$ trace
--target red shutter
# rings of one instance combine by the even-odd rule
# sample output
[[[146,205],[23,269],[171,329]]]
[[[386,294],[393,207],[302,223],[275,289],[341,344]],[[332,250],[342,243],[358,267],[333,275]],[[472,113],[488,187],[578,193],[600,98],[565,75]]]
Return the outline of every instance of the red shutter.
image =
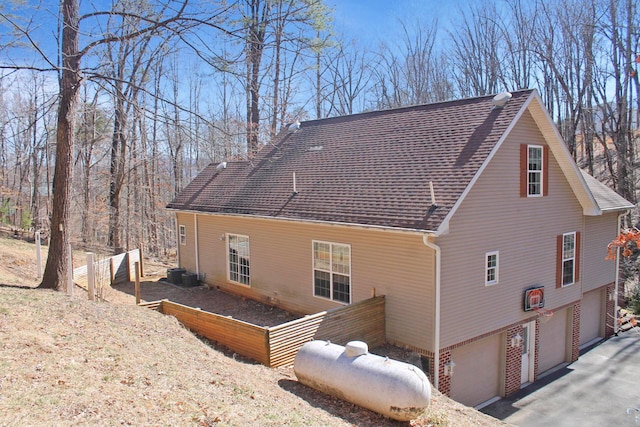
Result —
[[[543,146],[543,168],[542,175],[543,183],[542,196],[548,196],[548,192],[549,186],[548,182],[549,172],[549,150],[548,146]]]
[[[580,232],[576,232],[575,237],[575,243],[574,266],[575,270],[574,283],[576,283],[579,281],[580,263]]]
[[[563,235],[557,235],[557,254],[556,283],[556,288],[562,288],[562,282],[563,270],[562,266],[563,244]]]
[[[528,160],[528,146],[525,144],[521,144],[520,147],[520,197],[527,197],[527,182]]]

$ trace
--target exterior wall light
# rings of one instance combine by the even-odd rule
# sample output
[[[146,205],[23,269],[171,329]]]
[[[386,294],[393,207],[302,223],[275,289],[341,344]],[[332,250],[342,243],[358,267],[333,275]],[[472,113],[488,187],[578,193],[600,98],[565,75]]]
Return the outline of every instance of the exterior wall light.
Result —
[[[450,377],[453,375],[454,367],[457,365],[452,361],[454,360],[451,360],[445,364],[444,367],[444,375]]]
[[[521,335],[518,333],[513,337],[511,339],[511,347],[513,348],[520,347],[522,344],[523,339]]]

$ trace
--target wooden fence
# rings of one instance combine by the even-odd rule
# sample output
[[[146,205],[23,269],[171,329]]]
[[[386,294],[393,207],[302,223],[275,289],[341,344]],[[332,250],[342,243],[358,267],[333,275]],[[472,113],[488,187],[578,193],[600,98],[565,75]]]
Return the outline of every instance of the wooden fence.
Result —
[[[135,280],[135,271],[134,266],[135,262],[141,262],[141,249],[137,249],[110,257],[108,257],[94,261],[95,281],[95,286],[98,287],[123,283]],[[73,282],[85,288],[88,288],[88,266],[84,265],[73,270]]]
[[[219,343],[242,355],[253,359],[267,366],[274,367],[288,366],[292,364],[298,351],[304,343],[316,339],[329,340],[334,343],[343,345],[352,340],[365,341],[371,348],[385,343],[385,296],[378,296],[364,301],[307,316],[273,327],[261,327],[229,317],[200,310],[165,300],[146,303],[140,305],[157,310],[164,314],[175,316],[185,327],[206,338]]]

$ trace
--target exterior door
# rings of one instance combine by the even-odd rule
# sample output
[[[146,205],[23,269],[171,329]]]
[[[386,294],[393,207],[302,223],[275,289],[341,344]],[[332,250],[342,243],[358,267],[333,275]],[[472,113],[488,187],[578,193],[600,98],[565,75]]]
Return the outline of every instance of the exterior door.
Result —
[[[523,325],[522,341],[521,378],[521,384],[529,383],[533,381],[533,363],[535,355],[534,353],[535,349],[535,321],[527,324]]]

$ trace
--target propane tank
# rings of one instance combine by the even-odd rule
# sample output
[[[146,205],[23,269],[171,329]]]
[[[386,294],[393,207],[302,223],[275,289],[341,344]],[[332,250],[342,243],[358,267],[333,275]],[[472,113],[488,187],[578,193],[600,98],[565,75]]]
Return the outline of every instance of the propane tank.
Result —
[[[299,382],[312,388],[358,405],[399,421],[408,421],[417,417],[429,404],[431,396],[431,387],[428,379],[422,370],[410,364],[368,353],[367,343],[359,341],[349,342],[345,347],[319,340],[305,343],[297,354],[294,363],[294,370]]]

